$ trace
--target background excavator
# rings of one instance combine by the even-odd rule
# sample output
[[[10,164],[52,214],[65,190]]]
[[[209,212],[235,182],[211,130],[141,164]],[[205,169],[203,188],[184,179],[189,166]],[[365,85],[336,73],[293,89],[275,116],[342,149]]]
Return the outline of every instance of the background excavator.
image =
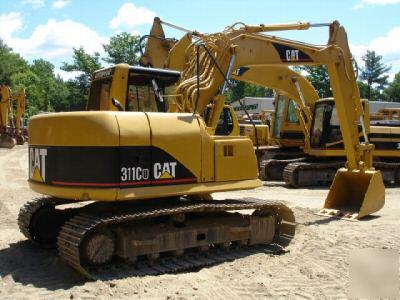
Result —
[[[327,184],[331,183],[335,175],[337,169],[345,165],[345,152],[343,146],[343,142],[333,98],[321,99],[316,102],[312,122],[310,129],[304,131],[309,133],[306,141],[304,150],[307,155],[304,159],[293,161],[281,162],[284,167],[283,172],[283,177],[284,181],[294,187]],[[375,146],[373,166],[382,172],[384,180],[387,184],[396,183],[400,183],[400,150],[398,146],[400,142],[399,136],[400,132],[400,124],[390,123],[378,124],[374,121],[370,121],[369,106],[367,100],[363,100],[363,120],[369,140],[374,143]]]
[[[12,121],[12,97],[10,88],[6,85],[1,85],[0,100],[0,148],[12,148],[16,145],[16,141],[13,134],[13,128],[11,123]]]
[[[345,32],[338,22],[329,24],[330,38],[327,46],[318,46],[292,41],[260,33],[271,31],[308,29],[312,26],[308,23],[277,25],[242,26],[239,30],[231,27],[221,32],[201,37],[187,49],[187,62],[171,94],[167,93],[168,85],[153,77],[161,72],[166,77],[174,77],[177,72],[125,66],[124,73],[118,73],[116,68],[104,69],[95,76],[112,79],[108,83],[100,82],[91,93],[103,110],[110,104],[101,100],[102,96],[113,91],[123,98],[130,93],[140,100],[140,87],[146,90],[152,89],[159,108],[164,108],[164,98],[174,98],[173,103],[181,112],[117,112],[124,108],[117,99],[112,100],[112,111],[92,111],[50,114],[32,117],[29,124],[30,186],[35,192],[50,196],[28,202],[19,212],[19,226],[25,236],[35,243],[44,246],[57,245],[61,259],[80,272],[88,276],[99,266],[109,265],[120,258],[134,263],[144,255],[152,261],[166,252],[178,257],[195,248],[212,251],[216,246],[229,247],[233,244],[268,244],[272,242],[286,244],[294,236],[294,219],[292,211],[281,203],[255,200],[235,200],[209,201],[213,192],[256,188],[261,185],[258,175],[257,161],[250,138],[245,137],[213,135],[214,124],[218,123],[224,103],[224,94],[232,70],[253,65],[326,64],[330,75],[348,160],[347,169],[339,170],[327,198],[321,214],[349,219],[358,219],[377,211],[383,206],[385,192],[380,172],[371,168],[373,145],[359,140],[358,125],[362,110]],[[176,270],[189,267],[179,263],[163,260],[163,270]],[[210,118],[211,127],[206,126],[201,116],[209,104],[213,105]],[[62,204],[89,200],[94,203],[61,210]],[[256,209],[252,215],[237,213],[246,209]],[[194,259],[195,267],[203,263]]]
[[[13,96],[14,103],[15,108],[14,121],[13,135],[18,145],[23,145],[28,139],[28,133],[26,128],[24,125],[24,121],[26,106],[26,93],[24,88],[20,88],[18,94]]]
[[[21,145],[27,140],[27,133],[23,125],[23,119],[25,112],[26,95],[24,89],[20,89],[19,93],[13,97],[10,87],[6,85],[1,85],[0,98],[0,147],[5,148],[13,148],[16,144]],[[14,105],[15,107],[15,115],[14,112]]]
[[[285,76],[293,81],[293,85],[287,85],[284,90],[290,93],[290,98],[279,96],[275,99],[275,112],[272,117],[270,144],[277,144],[281,146],[276,151],[268,149],[261,164],[260,177],[265,180],[282,180],[294,187],[327,184],[331,184],[337,169],[344,166],[346,155],[344,149],[333,99],[319,99],[317,92],[307,80],[299,81],[300,75],[292,71]],[[374,157],[374,166],[382,171],[385,182],[389,183],[400,183],[400,152],[399,145],[400,123],[394,121],[384,122],[370,121],[369,105],[367,100],[363,100],[363,117],[366,130],[369,138],[376,146]],[[280,74],[271,74],[267,67],[253,67],[241,71],[244,81],[265,86],[269,86],[273,80],[262,80],[276,75],[277,79],[281,78]],[[298,157],[293,158],[280,149],[291,146],[296,150],[292,153]],[[241,76],[234,75],[235,80],[242,80]],[[280,156],[274,157],[275,152],[279,153],[284,152]]]

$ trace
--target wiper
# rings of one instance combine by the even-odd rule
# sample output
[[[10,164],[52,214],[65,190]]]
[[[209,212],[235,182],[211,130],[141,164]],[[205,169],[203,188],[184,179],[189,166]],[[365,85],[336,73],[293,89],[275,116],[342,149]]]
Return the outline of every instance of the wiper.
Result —
[[[156,81],[154,80],[156,79],[152,79],[151,81],[152,85],[152,87],[157,98],[160,103],[163,103],[164,101],[161,94],[160,90]]]

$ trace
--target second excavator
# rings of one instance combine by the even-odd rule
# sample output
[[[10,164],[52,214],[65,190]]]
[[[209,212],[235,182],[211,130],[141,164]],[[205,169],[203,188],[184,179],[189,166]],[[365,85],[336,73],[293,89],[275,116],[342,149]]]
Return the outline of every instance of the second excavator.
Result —
[[[1,85],[0,90],[0,147],[5,148],[13,148],[16,144],[21,145],[25,142],[28,138],[23,125],[23,118],[25,114],[25,110],[26,98],[25,89],[21,88],[18,95],[13,96],[10,87],[6,85]],[[14,116],[14,103],[16,107]]]
[[[0,147],[5,148],[12,148],[16,145],[16,141],[13,134],[13,126],[11,126],[12,120],[12,96],[10,88],[6,85],[0,85],[0,92]]]

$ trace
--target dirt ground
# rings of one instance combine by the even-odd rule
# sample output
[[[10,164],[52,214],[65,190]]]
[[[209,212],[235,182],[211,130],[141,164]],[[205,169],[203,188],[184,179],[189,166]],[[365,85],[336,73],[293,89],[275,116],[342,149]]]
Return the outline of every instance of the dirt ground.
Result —
[[[19,208],[26,201],[38,195],[29,190],[26,180],[28,163],[27,146],[18,146],[11,150],[0,149],[0,298],[11,299],[36,298],[73,299],[139,298],[184,299],[188,298],[209,299],[229,298],[252,299],[258,298],[297,299],[341,299],[346,298],[348,283],[348,256],[352,249],[372,247],[398,249],[400,242],[400,188],[387,188],[386,206],[372,217],[359,222],[325,219],[312,214],[322,207],[328,189],[288,189],[280,183],[265,183],[265,186],[256,190],[215,194],[217,199],[248,197],[285,201],[295,212],[298,225],[296,236],[288,248],[289,252],[281,255],[255,254],[231,262],[227,262],[193,271],[170,275],[136,277],[94,282],[88,281],[60,262],[54,251],[48,251],[35,248],[19,232],[16,220]]]

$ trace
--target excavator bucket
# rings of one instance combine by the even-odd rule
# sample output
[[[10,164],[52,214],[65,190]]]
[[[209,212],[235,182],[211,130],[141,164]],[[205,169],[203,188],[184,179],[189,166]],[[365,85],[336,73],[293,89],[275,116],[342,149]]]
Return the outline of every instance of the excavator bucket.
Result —
[[[341,168],[337,172],[322,210],[318,212],[318,215],[341,218],[355,221],[380,210],[384,206],[385,198],[385,189],[382,176],[380,171],[367,171],[363,172],[357,171],[350,171],[345,168]]]
[[[5,134],[1,135],[0,136],[0,148],[13,148],[16,144],[17,143],[15,139],[9,135]]]

